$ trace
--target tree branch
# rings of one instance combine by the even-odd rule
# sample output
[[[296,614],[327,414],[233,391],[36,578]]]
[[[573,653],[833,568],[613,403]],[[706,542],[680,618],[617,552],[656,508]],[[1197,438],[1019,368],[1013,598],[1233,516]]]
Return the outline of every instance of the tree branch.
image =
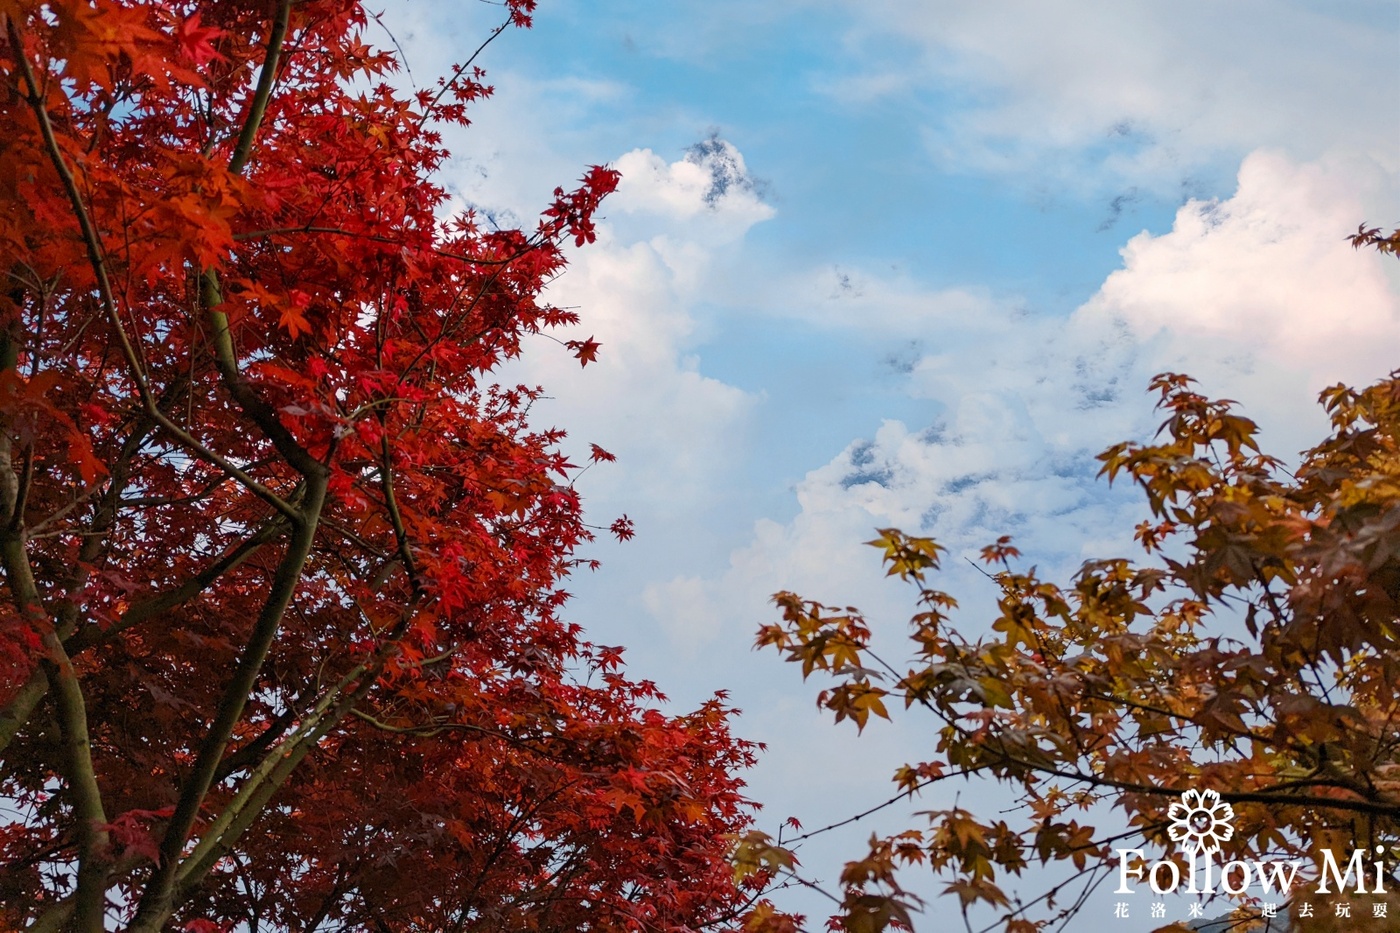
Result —
[[[374,659],[356,666],[319,700],[316,706],[296,730],[270,751],[222,812],[213,820],[192,852],[178,865],[177,884],[183,890],[197,885],[222,856],[260,815],[266,804],[285,782],[304,758],[328,732],[342,721],[374,685],[388,660],[397,650],[397,643],[390,643],[381,648]],[[137,927],[133,926],[131,933],[138,933]]]
[[[274,516],[226,554],[175,588],[132,605],[118,620],[105,630],[95,627],[87,627],[73,635],[65,644],[74,654],[111,640],[116,635],[148,620],[168,612],[200,594],[225,574],[239,566],[269,542],[287,529],[288,523],[279,516]],[[291,501],[296,502],[301,497],[293,496]]]
[[[50,631],[43,637],[47,656],[43,665],[53,694],[64,745],[67,770],[65,777],[72,798],[80,854],[72,929],[81,933],[102,933],[104,927],[105,897],[110,859],[108,824],[91,756],[86,709],[79,682],[70,660],[55,632]]]
[[[325,471],[325,466],[300,445],[282,422],[276,411],[262,399],[242,377],[227,315],[217,309],[223,303],[222,290],[217,271],[210,267],[201,274],[201,301],[211,324],[215,360],[226,387],[245,412],[253,419],[292,466],[305,475]],[[252,149],[270,102],[288,29],[292,0],[281,0],[267,40],[267,48],[254,95],[229,164],[229,172],[240,175],[251,158]]]
[[[23,624],[48,625],[47,613],[43,606],[25,545],[22,521],[16,522],[19,494],[19,480],[12,467],[10,425],[0,423],[0,566],[4,570],[11,598]],[[28,720],[46,690],[47,678],[43,671],[35,668],[21,689],[0,712],[0,750],[4,749]],[[0,371],[14,373],[18,356],[18,347],[7,334],[0,337]]]
[[[219,767],[234,728],[239,721],[285,612],[295,592],[315,538],[319,515],[325,500],[327,481],[323,475],[308,478],[303,510],[274,577],[268,598],[264,603],[231,680],[226,689],[192,769],[186,780],[161,844],[161,863],[147,887],[131,929],[157,929],[174,907],[172,900],[181,854]]]
[[[241,173],[248,161],[275,84],[290,17],[290,12],[293,0],[281,0],[268,36],[266,53],[253,99],[229,164],[229,171],[236,175]]]
[[[14,17],[7,17],[7,30],[20,74],[27,88],[24,98],[34,112],[51,161],[61,181],[79,225],[105,316],[113,330],[123,357],[127,363],[146,412],[184,447],[231,475],[252,492],[295,521],[297,512],[274,493],[228,460],[205,446],[161,412],[145,378],[139,358],[116,308],[103,248],[74,176],[63,156],[37,81],[27,56],[23,52],[23,44]]]
[[[55,627],[57,637],[64,642],[65,651],[71,648],[67,642],[81,614],[81,607],[76,595],[87,579],[89,567],[101,551],[106,533],[113,524],[128,477],[131,459],[149,434],[152,423],[148,420],[135,425],[110,471],[111,479],[108,490],[95,512],[75,563],[73,576],[68,585],[68,595],[59,606]],[[0,751],[4,750],[23,726],[48,690],[48,680],[42,670],[36,670],[22,688],[0,714]],[[22,522],[15,530],[23,532]],[[183,391],[172,386],[172,391]]]

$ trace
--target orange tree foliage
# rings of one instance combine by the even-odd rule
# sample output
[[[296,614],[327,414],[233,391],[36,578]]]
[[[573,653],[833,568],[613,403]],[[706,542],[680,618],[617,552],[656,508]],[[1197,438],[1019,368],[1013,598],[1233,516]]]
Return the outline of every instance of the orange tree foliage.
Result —
[[[1348,237],[1354,248],[1360,248],[1364,246],[1370,246],[1383,253],[1387,253],[1400,258],[1400,228],[1396,228],[1388,235],[1384,234],[1381,228],[1376,227],[1368,228],[1362,223],[1356,233]]]
[[[1297,858],[1305,876],[1329,848],[1343,864],[1360,848],[1371,878],[1374,852],[1393,881],[1400,840],[1400,385],[1399,373],[1361,392],[1337,385],[1321,394],[1334,428],[1292,474],[1256,447],[1254,423],[1191,389],[1189,378],[1167,374],[1154,380],[1167,418],[1154,444],[1117,444],[1099,457],[1109,478],[1127,475],[1145,492],[1151,515],[1135,532],[1150,558],[1144,565],[1125,559],[1088,561],[1066,587],[1012,567],[1018,555],[1006,537],[982,552],[1000,588],[1000,612],[986,637],[967,638],[949,623],[955,600],[928,584],[945,550],[933,541],[886,528],[872,544],[883,550],[888,572],[918,586],[921,609],[912,619],[913,663],[899,670],[871,650],[869,628],[858,612],[777,594],[783,621],[763,628],[758,642],[836,680],[819,702],[861,728],[895,698],[931,717],[937,740],[925,758],[900,768],[894,782],[907,794],[971,775],[1007,786],[1022,806],[992,818],[955,805],[926,811],[927,823],[872,843],[869,855],[846,866],[840,928],[867,932],[908,920],[919,900],[899,886],[898,867],[922,863],[949,878],[944,892],[1011,933],[1050,928],[1075,914],[1084,882],[1119,868],[1114,848],[1136,847],[1187,867],[1187,853],[1170,835],[1170,805],[1188,789],[1213,790],[1234,808],[1234,832],[1215,860]],[[1029,902],[1011,899],[1006,880],[1033,865],[1058,863],[1077,876]],[[1371,905],[1359,902],[1354,919],[1307,923],[1344,923],[1347,930],[1394,930],[1400,903],[1390,903],[1390,919],[1373,919]],[[1238,929],[1262,928],[1259,905],[1241,904]]]
[[[472,212],[447,217],[439,132],[490,91],[470,60],[431,88],[403,97],[383,78],[397,63],[362,39],[367,14],[354,0],[0,0],[0,567],[0,928],[8,930],[688,930],[729,925],[751,899],[735,882],[728,852],[750,815],[735,774],[752,760],[753,746],[732,737],[722,696],[687,715],[662,715],[655,686],[622,675],[618,650],[590,645],[559,614],[577,546],[589,538],[557,431],[532,429],[526,415],[539,390],[498,386],[489,373],[532,333],[577,320],[540,299],[543,286],[564,267],[563,246],[592,241],[594,211],[618,175],[595,166],[575,191],[557,190],[533,231],[480,226]],[[528,25],[534,0],[507,0],[502,27]],[[578,339],[564,343],[585,364],[598,344]]]

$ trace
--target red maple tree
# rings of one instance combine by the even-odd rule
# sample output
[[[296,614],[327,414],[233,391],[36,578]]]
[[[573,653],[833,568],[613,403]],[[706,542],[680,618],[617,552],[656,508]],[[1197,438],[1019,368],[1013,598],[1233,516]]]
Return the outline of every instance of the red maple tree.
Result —
[[[687,716],[659,713],[657,688],[621,674],[619,650],[591,645],[559,615],[577,546],[589,538],[557,430],[535,430],[526,417],[539,389],[499,386],[490,374],[530,334],[577,320],[540,297],[565,262],[562,247],[592,241],[594,211],[619,178],[607,167],[590,168],[575,191],[558,189],[534,230],[488,229],[471,212],[450,216],[434,173],[446,159],[438,128],[467,122],[467,106],[491,92],[473,61],[407,98],[384,79],[397,63],[364,41],[365,10],[352,0],[0,0],[0,553],[6,597],[0,608],[0,928],[59,929],[686,930],[737,924],[753,895],[735,882],[728,855],[750,812],[735,773],[753,760],[754,746],[732,737],[722,695]],[[534,0],[506,0],[507,26],[528,26]],[[584,364],[598,352],[592,339],[565,343]]]

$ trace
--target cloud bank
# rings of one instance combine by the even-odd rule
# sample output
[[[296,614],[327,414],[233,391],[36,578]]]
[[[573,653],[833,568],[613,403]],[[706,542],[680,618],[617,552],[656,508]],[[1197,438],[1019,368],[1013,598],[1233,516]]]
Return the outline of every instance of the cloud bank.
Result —
[[[1400,89],[1392,78],[1396,25],[1393,7],[1361,2],[1342,10],[1299,2],[1183,0],[1169,5],[1143,0],[1088,4],[1075,0],[1013,0],[992,4],[925,3],[918,0],[808,0],[804,5],[848,10],[851,67],[819,81],[836,98],[859,104],[885,95],[934,90],[943,94],[926,124],[927,144],[938,165],[946,169],[1054,175],[1067,184],[1096,184],[1114,176],[1172,186],[1211,158],[1239,156],[1262,146],[1281,148],[1300,159],[1314,159],[1333,150],[1357,153],[1393,171],[1400,167],[1392,116],[1400,105]]]
[[[1008,303],[951,301],[947,292],[928,293],[923,317],[907,285],[868,280],[856,295],[809,290],[825,327],[856,327],[866,304],[923,329],[924,350],[905,363],[908,391],[928,404],[923,423],[886,420],[805,475],[796,490],[800,511],[789,521],[759,520],[722,575],[706,580],[686,575],[649,587],[648,606],[701,605],[715,639],[743,637],[722,619],[753,619],[771,592],[782,587],[837,602],[890,599],[860,544],[878,526],[932,534],[951,547],[955,563],[1006,532],[1015,535],[1028,561],[1067,572],[1086,558],[1132,552],[1131,529],[1144,510],[1130,489],[1110,490],[1097,477],[1096,453],[1117,440],[1150,437],[1159,420],[1144,389],[1153,374],[1167,370],[1192,373],[1208,395],[1233,398],[1261,425],[1265,447],[1287,459],[1320,437],[1327,421],[1314,400],[1321,389],[1340,380],[1362,385],[1387,373],[1400,342],[1400,290],[1385,257],[1353,251],[1344,236],[1367,206],[1363,191],[1384,181],[1340,159],[1301,163],[1276,152],[1258,151],[1243,161],[1235,195],[1221,201],[1187,201],[1168,233],[1139,233],[1123,247],[1121,267],[1068,319],[1030,315]],[[966,586],[971,570],[955,568],[952,579]]]

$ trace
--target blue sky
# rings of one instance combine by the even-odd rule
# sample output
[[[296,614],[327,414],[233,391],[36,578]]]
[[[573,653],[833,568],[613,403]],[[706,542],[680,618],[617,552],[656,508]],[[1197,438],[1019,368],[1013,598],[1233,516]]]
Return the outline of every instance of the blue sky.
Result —
[[[1169,368],[1195,374],[1208,393],[1240,400],[1274,452],[1290,456],[1321,435],[1316,391],[1333,382],[1366,383],[1400,363],[1400,264],[1352,251],[1342,238],[1359,223],[1400,224],[1400,6],[1393,1],[1009,0],[994,4],[917,0],[797,0],[678,2],[542,0],[533,31],[507,33],[483,55],[496,94],[449,144],[457,157],[443,177],[460,201],[530,225],[553,188],[604,162],[624,171],[597,243],[577,253],[550,298],[580,308],[582,333],[603,341],[599,363],[582,371],[561,347],[539,340],[504,377],[546,386],[553,398],[537,416],[568,429],[579,452],[595,441],[620,457],[579,480],[595,522],[626,512],[638,523],[636,541],[594,546],[605,568],[575,581],[573,613],[598,642],[627,644],[632,673],[655,680],[683,707],[725,688],[745,711],[738,730],[770,747],[749,781],[769,829],[789,814],[816,826],[889,796],[892,767],[922,754],[930,738],[916,717],[871,727],[862,738],[824,721],[796,670],[749,649],[756,626],[774,617],[766,598],[779,588],[867,609],[891,656],[899,656],[910,594],[882,581],[876,553],[859,543],[889,525],[934,535],[952,548],[945,586],[962,600],[961,626],[979,632],[995,595],[962,558],[1003,533],[1013,534],[1030,562],[1064,578],[1087,557],[1132,553],[1131,530],[1143,511],[1132,491],[1098,483],[1093,455],[1115,441],[1148,435],[1156,423],[1145,388],[1150,375]],[[406,0],[384,14],[420,84],[474,49],[501,12],[495,4]],[[865,822],[800,853],[808,872],[829,882],[873,829],[898,825],[907,811]],[[919,803],[995,805],[996,795],[971,784]],[[1150,925],[1116,920],[1095,900],[1085,918],[1126,932]],[[818,914],[819,902],[793,895],[788,904]]]

